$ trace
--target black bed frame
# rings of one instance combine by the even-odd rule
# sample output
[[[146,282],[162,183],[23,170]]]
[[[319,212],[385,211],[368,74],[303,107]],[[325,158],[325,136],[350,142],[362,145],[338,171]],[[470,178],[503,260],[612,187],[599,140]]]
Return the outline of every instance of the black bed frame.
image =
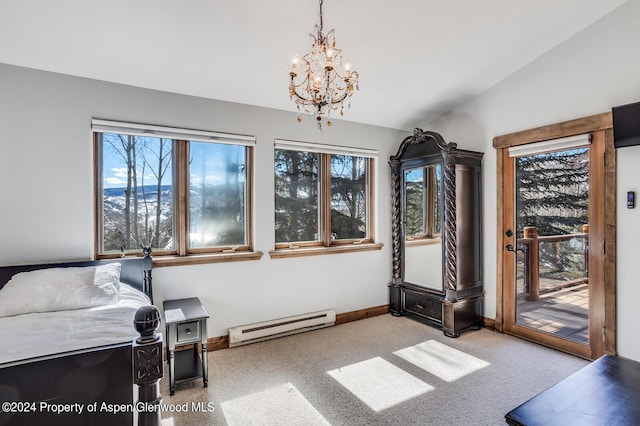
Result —
[[[117,414],[116,409],[131,406],[134,402],[134,386],[132,360],[132,342],[122,342],[116,344],[32,358],[0,365],[0,401],[3,405],[0,415],[0,426],[32,424],[43,425],[131,425],[135,422],[133,411],[127,408]],[[4,287],[13,275],[20,272],[57,267],[68,267],[91,266],[115,262],[122,263],[121,281],[146,293],[152,301],[151,270],[152,259],[147,255],[145,257],[78,262],[0,267],[0,288]],[[49,411],[55,404],[78,404],[83,407],[82,413],[57,413]],[[1,342],[3,346],[12,342]]]
[[[12,276],[18,273],[42,269],[64,267],[78,267],[93,266],[118,262],[122,265],[120,278],[121,282],[125,283],[143,292],[149,296],[153,304],[151,279],[152,259],[148,256],[136,258],[125,258],[90,261],[69,262],[61,263],[52,263],[29,265],[8,266],[0,267],[0,290],[10,280]]]

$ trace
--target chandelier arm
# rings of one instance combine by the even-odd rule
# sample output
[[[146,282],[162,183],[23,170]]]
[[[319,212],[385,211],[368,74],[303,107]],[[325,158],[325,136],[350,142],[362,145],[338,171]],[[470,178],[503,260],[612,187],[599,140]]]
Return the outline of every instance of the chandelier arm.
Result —
[[[314,105],[312,106],[321,105],[322,108],[326,105],[326,101],[318,101],[314,98],[307,98],[298,92],[297,88],[300,86],[294,86],[291,95],[296,97],[295,102],[304,105]]]
[[[300,101],[303,105],[318,105],[319,103],[314,101],[314,99],[309,99],[299,94],[297,90],[291,93],[295,96],[296,100],[296,102]]]
[[[296,88],[301,87],[306,84],[309,80],[310,81],[307,76],[302,82],[298,83],[300,84],[295,84],[295,82],[293,78],[291,79],[291,83],[290,88]]]
[[[351,91],[347,88],[339,95],[338,99],[331,102],[332,106],[334,104],[336,105],[342,103],[347,97]]]
[[[338,92],[337,92],[339,96],[337,98],[333,98],[331,102],[323,101],[318,101],[314,98],[307,98],[300,94],[297,89],[303,85],[308,79],[306,78],[304,82],[298,85],[293,85],[294,90],[292,93],[297,99],[301,101],[306,105],[317,105],[324,109],[325,106],[336,105],[342,103],[352,91],[347,87],[344,88]]]
[[[352,71],[349,76],[343,75],[339,73],[337,69],[334,68],[334,71],[337,77],[344,81],[347,80],[351,82],[352,80],[353,82],[357,81],[359,75],[358,74],[356,71]]]
[[[295,102],[306,107],[311,107],[316,110],[321,110],[326,107],[331,105],[325,101],[315,102],[312,100],[310,100],[301,96],[297,93],[295,93],[295,98],[296,96]],[[306,110],[309,112],[312,110]]]

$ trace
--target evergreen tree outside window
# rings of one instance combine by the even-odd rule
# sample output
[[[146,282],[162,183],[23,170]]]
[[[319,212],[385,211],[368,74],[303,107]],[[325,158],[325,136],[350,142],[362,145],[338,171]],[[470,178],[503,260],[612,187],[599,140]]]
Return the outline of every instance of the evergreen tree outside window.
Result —
[[[589,224],[589,147],[582,147],[559,151],[541,153],[516,158],[516,227],[518,238],[522,238],[525,227],[535,227],[538,236],[542,237],[583,233],[583,225]],[[577,237],[563,242],[541,242],[539,250],[540,276],[544,278],[554,278],[561,277],[568,280],[586,276],[585,255],[588,239]]]
[[[374,160],[369,152],[363,151],[365,155],[336,147],[277,140],[274,152],[275,168],[275,228],[276,248],[291,248],[309,246],[327,246],[373,242],[373,216],[372,212],[373,170]]]
[[[364,239],[367,235],[367,179],[367,158],[345,155],[330,155],[331,191],[331,240]]]
[[[425,168],[422,167],[404,171],[404,184],[405,204],[404,208],[405,218],[405,235],[406,239],[411,239],[426,233],[425,228],[425,203],[426,200],[425,195]]]
[[[139,253],[141,246],[151,245],[155,257],[166,255],[177,256],[251,250],[250,170],[253,137],[94,120],[93,125],[96,159],[96,209],[96,251],[98,257],[110,257],[130,253]]]
[[[553,286],[558,282],[570,283],[588,277],[589,223],[590,148],[591,138],[590,134],[583,134],[529,144],[509,147],[509,156],[515,158],[515,233],[517,245],[516,269],[521,271],[522,280],[516,277],[516,290],[520,293],[527,291],[526,275],[524,271],[528,257],[529,244],[523,237],[528,227],[527,235],[536,235],[538,249],[536,253],[538,261],[537,269],[539,278],[538,285],[540,290]]]
[[[588,158],[588,148],[575,148],[561,151],[541,153],[527,156],[517,157],[516,162],[516,176],[517,188],[516,192],[517,222],[517,229],[521,230],[528,226],[536,226],[538,235],[545,236],[572,233],[580,233],[583,225],[588,223],[588,191],[589,187]]]
[[[319,214],[318,204],[319,184],[318,175],[320,154],[287,150],[275,149],[275,229],[277,242],[310,242],[318,240]]]

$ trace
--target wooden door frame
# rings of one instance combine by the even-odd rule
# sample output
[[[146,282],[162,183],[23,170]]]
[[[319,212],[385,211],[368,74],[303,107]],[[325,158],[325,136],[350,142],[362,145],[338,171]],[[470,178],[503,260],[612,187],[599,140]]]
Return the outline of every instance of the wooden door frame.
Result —
[[[602,251],[598,255],[604,257],[604,295],[604,312],[595,312],[602,318],[603,328],[602,344],[598,351],[608,354],[616,354],[616,152],[613,144],[612,113],[609,112],[495,137],[493,143],[497,156],[497,240],[496,308],[495,329],[504,333],[504,278],[503,271],[505,251],[504,247],[509,244],[509,240],[505,235],[505,216],[514,212],[505,212],[504,187],[513,183],[505,182],[503,170],[507,153],[509,147],[588,133],[602,132],[605,138],[604,151],[604,194],[599,199],[604,201],[604,223]],[[573,347],[568,347],[569,352],[575,352]],[[590,340],[595,337],[590,330]],[[585,356],[584,352],[578,355]]]

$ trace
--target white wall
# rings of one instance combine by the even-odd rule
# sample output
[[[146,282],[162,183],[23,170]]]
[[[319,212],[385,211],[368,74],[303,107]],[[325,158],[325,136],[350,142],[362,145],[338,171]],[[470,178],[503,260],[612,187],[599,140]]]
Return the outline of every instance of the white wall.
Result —
[[[640,240],[640,210],[638,204],[635,209],[626,209],[626,191],[636,191],[636,196],[640,195],[640,146],[622,148],[618,153],[617,158],[617,242],[617,319],[618,349],[620,354],[640,361],[640,345],[638,327],[638,308],[640,304],[640,266],[637,245]]]
[[[156,268],[153,273],[156,304],[167,298],[199,296],[210,313],[209,336],[225,335],[227,327],[329,308],[341,313],[389,303],[387,285],[391,277],[390,175],[387,161],[408,133],[336,120],[329,130],[318,131],[312,118],[306,116],[300,124],[293,113],[160,92],[0,64],[0,265],[92,258],[94,241],[93,147],[90,126],[91,118],[107,119],[254,135],[258,141],[255,151],[255,249],[266,253],[261,260],[191,266]],[[376,237],[384,245],[383,250],[272,260],[267,253],[274,247],[273,140],[278,138],[378,149],[376,209]],[[282,94],[287,96],[285,83]]]
[[[485,316],[495,318],[496,306],[496,155],[492,145],[492,137],[609,111],[611,107],[640,100],[640,2],[634,1],[626,4],[484,93],[473,101],[453,111],[447,116],[425,127],[442,133],[448,141],[455,141],[467,148],[474,148],[486,152],[483,162],[484,200],[484,250]],[[640,341],[637,330],[637,308],[640,304],[640,271],[635,248],[640,240],[638,226],[639,210],[626,210],[624,193],[629,190],[639,190],[640,148],[624,148],[618,151],[617,251],[618,349],[620,355],[640,360]]]

